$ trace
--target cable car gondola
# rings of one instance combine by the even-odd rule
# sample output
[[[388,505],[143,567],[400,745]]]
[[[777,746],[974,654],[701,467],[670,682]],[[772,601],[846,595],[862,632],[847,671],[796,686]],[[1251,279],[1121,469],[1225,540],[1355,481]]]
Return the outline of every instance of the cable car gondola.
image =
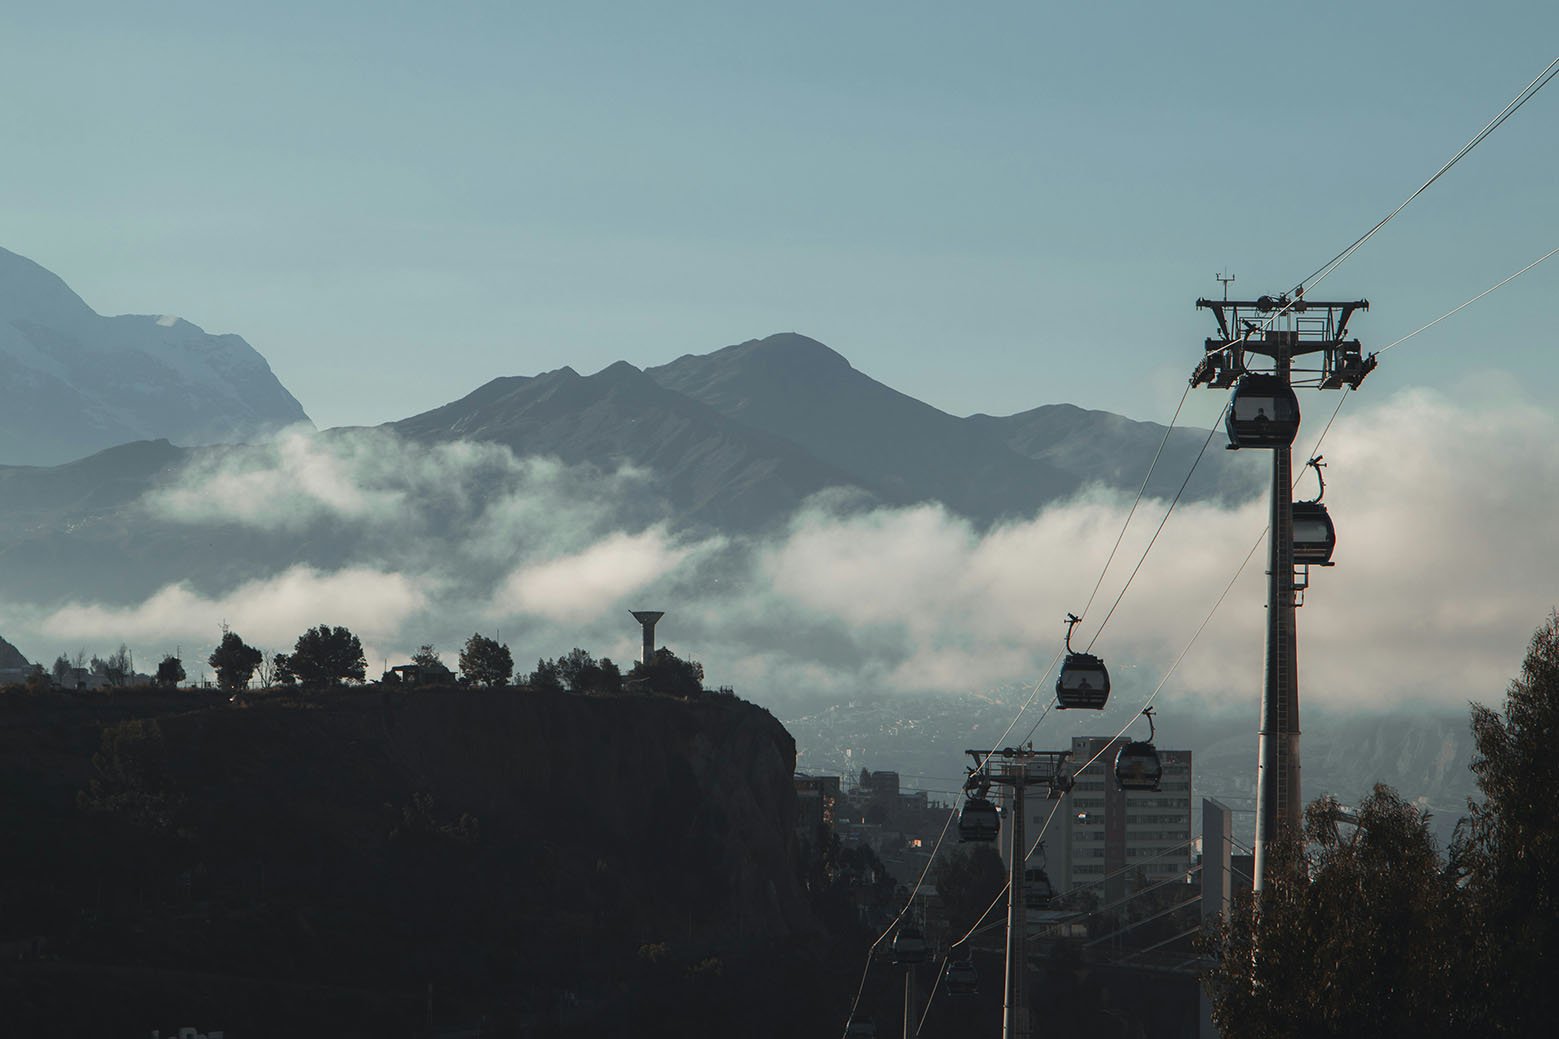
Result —
[[[1296,564],[1311,564],[1330,566],[1336,543],[1335,528],[1324,505],[1318,502],[1294,502],[1293,507],[1293,559]]]
[[[999,814],[994,804],[980,793],[967,797],[960,813],[958,823],[960,843],[981,842],[990,842],[996,839],[1000,830]]]
[[[1025,907],[1029,909],[1047,909],[1054,898],[1054,889],[1044,869],[1040,868],[1030,868],[1024,872],[1023,894]]]
[[[892,962],[897,965],[912,965],[925,962],[928,954],[928,945],[921,931],[912,925],[903,925],[898,929],[891,946]]]
[[[1070,643],[1071,632],[1081,618],[1069,613],[1067,617],[1066,655],[1056,682],[1057,709],[1085,709],[1102,710],[1107,703],[1110,690],[1109,674],[1101,658],[1085,652],[1073,652]]]
[[[1297,397],[1287,380],[1271,374],[1247,373],[1236,384],[1227,410],[1225,423],[1230,449],[1251,448],[1279,448],[1291,445],[1297,434],[1300,422],[1300,411]]]
[[[1150,706],[1141,713],[1149,719],[1150,727],[1149,739],[1144,742],[1131,741],[1121,746],[1115,758],[1114,769],[1118,787],[1124,791],[1159,791],[1162,775],[1162,765],[1153,743],[1154,733],[1153,712]]]
[[[1023,898],[1025,907],[1029,909],[1043,909],[1049,906],[1055,895],[1054,889],[1044,868],[1044,847],[1042,841],[1038,846],[1039,864],[1025,869],[1023,876]]]
[[[977,995],[979,974],[972,960],[949,961],[944,971],[944,982],[950,995]]]
[[[1321,486],[1316,498],[1309,501],[1297,501],[1292,504],[1293,536],[1293,559],[1296,564],[1332,565],[1331,559],[1336,543],[1335,529],[1326,507],[1321,501],[1325,490],[1324,479],[1320,471],[1326,465],[1318,455],[1306,464],[1315,470]]]

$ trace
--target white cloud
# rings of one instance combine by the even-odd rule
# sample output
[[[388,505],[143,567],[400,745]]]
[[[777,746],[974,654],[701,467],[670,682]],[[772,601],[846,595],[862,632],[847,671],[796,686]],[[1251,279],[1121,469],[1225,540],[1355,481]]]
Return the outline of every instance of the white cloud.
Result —
[[[246,582],[221,597],[201,596],[182,583],[166,586],[145,601],[127,608],[75,603],[47,613],[38,623],[39,635],[67,644],[116,640],[167,648],[178,642],[198,646],[215,643],[219,637],[216,626],[224,620],[251,645],[289,648],[301,632],[320,623],[347,626],[365,640],[392,639],[427,602],[427,597],[416,581],[401,574],[352,567],[324,575],[306,567],[294,567],[272,577]]]
[[[1128,495],[1097,492],[983,532],[936,505],[854,512],[836,496],[820,496],[771,539],[691,539],[670,530],[649,474],[630,469],[607,473],[545,459],[519,459],[495,444],[413,445],[377,430],[229,451],[186,473],[147,506],[188,523],[242,523],[276,536],[332,524],[360,546],[354,564],[330,574],[299,566],[216,595],[173,584],[131,608],[73,605],[57,611],[13,610],[6,635],[67,644],[209,642],[223,617],[251,641],[284,646],[313,623],[344,624],[397,655],[431,640],[450,650],[471,632],[501,626],[520,659],[582,646],[626,660],[638,655],[628,607],[666,608],[661,639],[705,662],[709,675],[760,699],[778,692],[975,691],[1035,681],[1060,647],[1065,613],[1081,612],[1130,504]],[[1439,706],[1498,699],[1532,631],[1559,596],[1559,418],[1533,407],[1473,407],[1430,393],[1404,393],[1384,401],[1354,400],[1327,438],[1328,496],[1339,533],[1338,566],[1315,572],[1299,622],[1304,701],[1342,707],[1411,702]],[[1146,694],[1194,632],[1267,521],[1265,504],[1178,507],[1095,647],[1110,660],[1122,696]],[[1253,705],[1261,683],[1265,610],[1263,546],[1166,689],[1217,703]],[[1163,502],[1143,502],[1078,636],[1092,640],[1162,514]]]
[[[504,581],[492,599],[493,610],[504,617],[525,614],[557,621],[585,621],[617,606],[678,567],[693,551],[691,546],[675,544],[661,525],[631,534],[617,531],[577,553],[528,563],[514,570]]]

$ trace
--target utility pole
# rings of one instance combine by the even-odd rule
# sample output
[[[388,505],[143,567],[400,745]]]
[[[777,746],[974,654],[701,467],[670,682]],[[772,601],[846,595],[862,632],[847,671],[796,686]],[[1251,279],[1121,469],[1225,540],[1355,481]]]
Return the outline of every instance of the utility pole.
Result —
[[[1285,830],[1298,832],[1302,824],[1296,618],[1297,593],[1308,585],[1308,563],[1297,574],[1294,559],[1291,442],[1269,448],[1273,453],[1269,539],[1265,676],[1259,724],[1254,888],[1260,893],[1267,879],[1269,845]],[[1191,376],[1191,384],[1226,390],[1247,374],[1246,357],[1255,353],[1271,359],[1272,373],[1285,387],[1310,386],[1325,389],[1356,388],[1377,363],[1375,355],[1363,356],[1359,340],[1346,340],[1347,325],[1354,312],[1368,309],[1368,301],[1320,302],[1306,300],[1297,289],[1294,296],[1263,296],[1251,301],[1197,299],[1196,308],[1213,310],[1220,334],[1205,340],[1205,355]],[[1295,367],[1295,360],[1319,354],[1319,367]]]
[[[1043,784],[1054,789],[1058,787],[1062,766],[1071,752],[1037,752],[1028,748],[1006,748],[999,750],[965,750],[976,762],[966,786],[989,784],[1009,787],[1013,790],[1012,810],[1007,826],[1012,844],[1009,857],[1008,910],[1003,1026],[1002,1039],[1027,1039],[1031,1035],[1029,1018],[1024,1005],[1024,959],[1026,920],[1024,900],[1024,875],[1028,849],[1024,829],[1024,794],[1027,786]],[[998,758],[999,771],[991,771],[989,763]]]

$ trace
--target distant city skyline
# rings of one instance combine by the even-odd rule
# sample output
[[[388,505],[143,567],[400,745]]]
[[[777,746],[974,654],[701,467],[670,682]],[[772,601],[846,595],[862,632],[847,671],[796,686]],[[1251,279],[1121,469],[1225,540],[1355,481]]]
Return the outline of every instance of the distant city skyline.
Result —
[[[971,13],[921,5],[804,5],[738,12],[720,5],[573,5],[553,11],[494,4],[388,11],[282,3],[240,12],[169,3],[146,10],[91,3],[7,13],[0,80],[17,102],[0,114],[9,160],[0,175],[0,244],[54,270],[100,313],[168,313],[251,341],[320,426],[381,423],[439,406],[494,378],[571,366],[586,374],[621,359],[641,367],[790,329],[826,342],[871,376],[953,414],[1005,414],[1060,401],[1165,422],[1211,324],[1192,301],[1220,293],[1214,273],[1234,273],[1236,296],[1286,290],[1398,204],[1549,62],[1559,14],[1551,9],[1392,4],[1251,10],[1216,4],[1043,9],[1009,2]],[[1355,330],[1371,349],[1402,336],[1554,248],[1558,91],[1540,95],[1326,283],[1321,295],[1371,299]],[[1545,311],[1559,267],[1550,263],[1389,356],[1365,397],[1422,385],[1495,405],[1559,392]],[[1188,419],[1210,418],[1219,394],[1198,394]]]

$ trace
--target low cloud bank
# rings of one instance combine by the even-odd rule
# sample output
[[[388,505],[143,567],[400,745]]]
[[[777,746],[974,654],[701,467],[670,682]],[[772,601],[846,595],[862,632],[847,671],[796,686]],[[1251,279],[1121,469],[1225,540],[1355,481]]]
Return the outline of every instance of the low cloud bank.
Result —
[[[1126,515],[1130,497],[1096,490],[1017,522],[982,531],[937,505],[862,511],[842,495],[820,495],[766,539],[692,535],[673,528],[646,472],[605,471],[522,458],[491,444],[416,445],[377,430],[285,437],[273,445],[212,454],[141,504],[150,515],[192,531],[222,524],[306,539],[324,528],[360,547],[349,565],[333,570],[294,565],[213,595],[176,582],[129,608],[78,603],[52,611],[11,603],[7,635],[39,652],[130,643],[146,659],[182,643],[188,657],[205,656],[223,618],[251,642],[281,649],[313,623],[346,624],[365,638],[376,666],[432,641],[450,658],[471,631],[499,632],[521,662],[582,646],[626,662],[638,654],[630,608],[665,609],[661,639],[704,662],[710,677],[761,701],[803,692],[845,697],[871,692],[979,691],[1037,680],[1060,648],[1065,613],[1082,610]],[[1305,701],[1335,707],[1444,706],[1499,698],[1530,634],[1559,596],[1559,419],[1534,408],[1471,409],[1435,393],[1411,392],[1343,413],[1326,440],[1328,503],[1339,528],[1338,566],[1315,572],[1299,620]],[[1266,505],[1177,507],[1119,607],[1099,629],[1164,511],[1164,502],[1143,502],[1077,636],[1109,658],[1124,696],[1149,691],[1191,637],[1266,524]],[[1262,678],[1265,548],[1261,547],[1165,690],[1216,705],[1250,705]]]

